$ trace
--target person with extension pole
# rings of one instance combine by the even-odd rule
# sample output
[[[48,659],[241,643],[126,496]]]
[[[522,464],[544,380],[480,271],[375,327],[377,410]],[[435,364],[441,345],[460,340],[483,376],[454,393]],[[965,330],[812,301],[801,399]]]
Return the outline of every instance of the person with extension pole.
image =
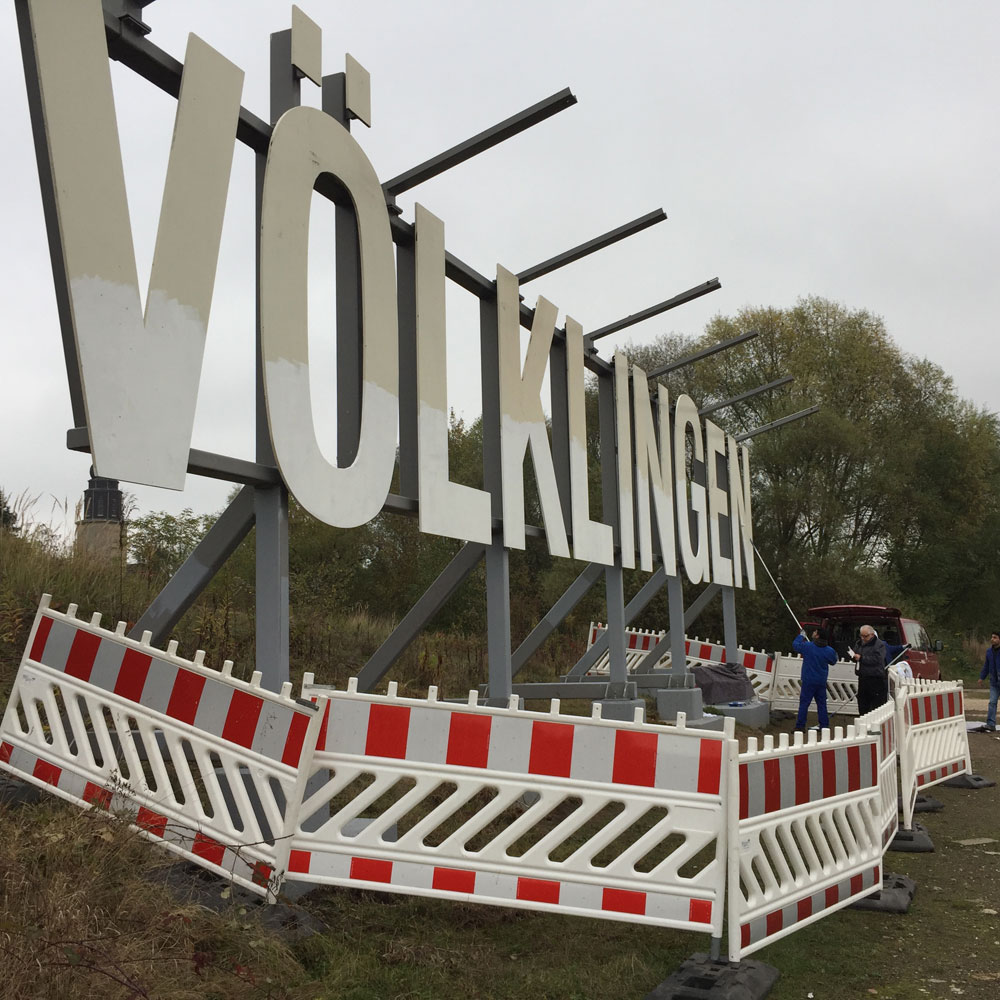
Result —
[[[1000,696],[1000,632],[994,631],[991,635],[991,642],[986,651],[985,661],[977,683],[981,687],[984,679],[989,678],[989,700],[985,730],[989,732],[996,732],[996,715],[998,700]]]
[[[807,640],[804,629],[793,639],[793,650],[802,657],[801,688],[796,726],[796,730],[804,730],[810,703],[815,699],[820,730],[829,728],[829,718],[827,708],[827,682],[829,666],[837,662],[837,654],[828,643],[828,636],[825,628],[815,628],[812,633],[812,641]]]

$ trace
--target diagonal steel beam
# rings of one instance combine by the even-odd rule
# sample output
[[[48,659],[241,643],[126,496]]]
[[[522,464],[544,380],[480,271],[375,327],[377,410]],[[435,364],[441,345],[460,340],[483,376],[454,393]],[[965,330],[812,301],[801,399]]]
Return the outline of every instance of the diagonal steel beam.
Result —
[[[778,419],[767,424],[758,427],[748,432],[735,436],[736,442],[741,442],[763,433],[769,431],[814,414],[819,411],[820,407],[818,404],[808,408]]]
[[[153,645],[162,645],[179,621],[225,562],[248,534],[255,522],[255,489],[245,485],[161,591],[129,632],[131,638],[140,639],[144,631],[151,631]]]
[[[719,342],[694,353],[661,366],[647,373],[648,378],[656,378],[673,371],[735,346],[758,336],[758,331],[748,331],[748,332],[727,340]]]
[[[628,327],[717,290],[722,287],[718,278],[713,278],[703,283],[662,302],[598,329],[589,334],[585,339],[588,343],[617,332]]]
[[[754,389],[711,405],[702,408],[698,411],[700,416],[705,416],[724,408],[734,405],[794,381],[794,376],[788,375],[760,386]]]
[[[463,546],[359,672],[357,688],[361,691],[370,691],[381,679],[400,655],[471,573],[484,555],[485,545],[468,543]]]
[[[667,219],[665,212],[660,208],[595,238],[518,273],[517,277],[520,284],[524,284],[626,238]]]
[[[395,196],[457,165],[577,103],[577,98],[567,88],[518,113],[391,179],[383,184],[384,191],[389,195]]]

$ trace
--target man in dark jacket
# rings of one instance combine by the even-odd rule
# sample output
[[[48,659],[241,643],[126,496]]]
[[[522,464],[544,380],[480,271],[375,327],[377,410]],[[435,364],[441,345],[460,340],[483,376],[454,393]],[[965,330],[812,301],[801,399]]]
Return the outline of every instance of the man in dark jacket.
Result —
[[[978,682],[978,686],[982,686],[983,680],[988,677],[990,693],[987,713],[986,730],[990,732],[996,732],[996,715],[998,700],[1000,696],[1000,632],[994,631],[991,635],[991,643],[987,650],[984,664]]]
[[[815,629],[812,634],[812,642],[808,641],[804,630],[793,639],[793,650],[802,656],[801,687],[796,729],[804,730],[809,706],[815,699],[817,710],[819,729],[829,728],[829,720],[827,708],[827,682],[829,666],[837,662],[836,652],[828,645],[826,629]]]
[[[864,715],[885,703],[888,698],[887,664],[889,658],[888,649],[885,642],[878,638],[874,629],[869,625],[863,625],[860,630],[861,643],[858,652],[850,651],[856,663],[855,671],[859,678],[858,697],[858,705],[859,715]]]

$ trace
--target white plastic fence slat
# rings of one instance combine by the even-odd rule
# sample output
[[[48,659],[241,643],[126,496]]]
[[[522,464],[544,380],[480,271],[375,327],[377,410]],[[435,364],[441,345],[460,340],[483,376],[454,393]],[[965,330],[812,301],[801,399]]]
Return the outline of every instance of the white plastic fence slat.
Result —
[[[730,854],[728,878],[728,925],[729,959],[733,962],[881,887],[882,833],[880,822],[879,741],[874,735],[856,734],[853,725],[845,738],[841,729],[805,743],[800,732],[791,745],[784,734],[777,748],[768,736],[761,751],[753,737],[733,767],[739,771],[730,781]]]
[[[316,686],[307,674],[302,696],[330,699],[306,798],[291,843],[288,878],[660,925],[721,935],[725,895],[727,779],[737,748],[730,719],[724,733],[534,712],[357,693]]]
[[[933,681],[914,679],[900,685],[897,703],[897,725],[899,733],[900,773],[904,827],[911,830],[918,790],[938,783],[956,774],[972,772],[964,707],[963,681]]]
[[[175,852],[264,896],[276,888],[287,866],[288,836],[295,823],[322,716],[317,707],[233,678],[177,656],[152,647],[124,636],[124,626],[113,632],[50,609],[47,595],[43,596],[0,728],[0,767],[73,803],[126,812],[137,829]]]
[[[801,691],[802,657],[791,654],[778,654],[775,658],[773,686],[769,700],[773,709],[797,712]],[[846,661],[839,661],[829,668],[827,684],[827,707],[830,714],[857,715],[858,711],[857,697],[858,679],[854,671],[854,664]]]
[[[897,709],[895,695],[883,705],[858,719],[856,725],[865,725],[870,733],[879,734],[879,788],[881,799],[881,815],[882,845],[884,851],[897,833],[899,824],[899,787],[897,773],[898,756],[897,747]]]

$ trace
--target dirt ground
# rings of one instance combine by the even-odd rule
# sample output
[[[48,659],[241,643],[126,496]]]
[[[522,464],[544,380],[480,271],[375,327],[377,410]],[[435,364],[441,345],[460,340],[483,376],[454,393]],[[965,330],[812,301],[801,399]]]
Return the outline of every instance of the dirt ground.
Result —
[[[997,1000],[1000,990],[1000,784],[976,791],[938,784],[925,792],[945,806],[941,811],[916,813],[914,820],[926,827],[934,846],[933,853],[886,853],[885,873],[911,877],[918,889],[908,914],[896,915],[851,910],[816,924],[754,956],[779,968],[783,975],[769,996],[770,1000],[881,998],[963,997],[978,1000]],[[974,773],[1000,783],[1000,735],[968,733]],[[972,687],[966,691],[966,716],[969,721],[985,720],[988,692]],[[850,721],[837,718],[834,725]]]

